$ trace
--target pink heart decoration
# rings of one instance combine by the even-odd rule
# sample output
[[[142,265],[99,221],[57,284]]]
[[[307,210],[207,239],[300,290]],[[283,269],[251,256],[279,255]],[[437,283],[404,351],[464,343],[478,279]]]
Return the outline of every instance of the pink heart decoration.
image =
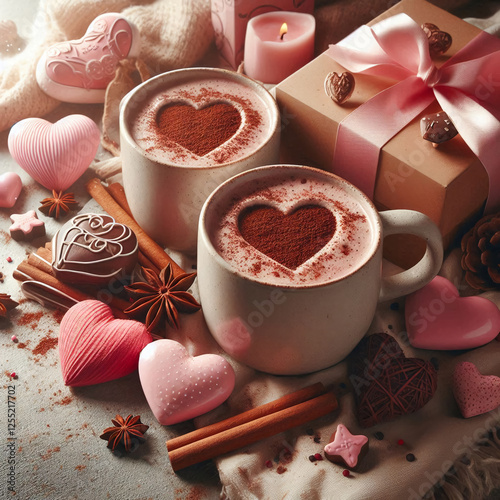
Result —
[[[235,374],[230,364],[221,356],[214,354],[204,354],[193,358],[180,343],[167,339],[162,339],[147,345],[141,353],[139,361],[139,374],[143,390],[151,410],[161,425],[170,425],[185,421],[198,416],[211,410],[223,403],[229,396],[234,388],[235,380]]]
[[[19,196],[22,189],[22,183],[21,179],[17,173],[11,172],[6,172],[0,176],[0,208],[10,208],[14,206]]]
[[[473,363],[467,362],[461,362],[456,365],[453,374],[453,384],[452,386],[454,395],[463,417],[468,418],[489,412],[500,406],[500,378],[493,375],[486,376],[481,374],[477,367]]]
[[[139,354],[145,346],[152,342],[152,337],[143,324],[136,321],[124,319],[115,319],[109,306],[99,301],[93,300],[88,300],[77,303],[68,310],[61,321],[59,337],[59,353],[64,383],[68,386],[83,386],[96,384],[116,379],[129,374],[138,368]]]
[[[65,117],[53,124],[40,118],[28,118],[20,121],[11,128],[8,138],[8,148],[15,161],[34,179],[49,190],[63,191],[67,189],[84,173],[95,156],[100,142],[100,132],[95,122],[86,116],[74,114]]]
[[[410,343],[417,348],[437,350],[457,350],[474,348],[488,343],[496,337],[500,330],[500,311],[494,303],[484,297],[460,297],[456,287],[447,279],[437,275],[428,285],[406,297],[405,312],[406,327]]]
[[[106,87],[114,77],[117,64],[121,60],[128,57],[138,57],[140,50],[140,37],[136,27],[119,14],[115,13],[107,13],[99,16],[93,20],[82,38],[75,40],[58,43],[48,48],[38,62],[36,73],[37,82],[44,92],[56,99],[67,102],[84,103],[95,103],[104,102]]]

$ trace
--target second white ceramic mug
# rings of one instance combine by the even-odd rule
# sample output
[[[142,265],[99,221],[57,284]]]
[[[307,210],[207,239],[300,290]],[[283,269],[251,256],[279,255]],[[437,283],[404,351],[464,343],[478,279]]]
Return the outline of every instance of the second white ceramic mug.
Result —
[[[439,271],[443,256],[441,235],[436,225],[426,216],[418,212],[406,210],[396,210],[379,213],[371,201],[356,187],[333,174],[308,167],[282,165],[257,168],[235,176],[218,187],[207,200],[200,215],[198,242],[198,283],[201,302],[207,324],[213,336],[224,350],[235,359],[256,369],[275,374],[294,375],[316,371],[337,363],[346,357],[366,333],[373,319],[378,302],[388,300],[411,293],[429,282]],[[250,183],[264,182],[271,176],[281,176],[284,180],[294,177],[328,181],[335,189],[340,188],[366,213],[372,235],[370,246],[362,263],[343,277],[318,285],[277,286],[244,273],[223,258],[216,248],[214,232],[225,206],[238,196]],[[414,234],[427,241],[427,250],[424,256],[414,267],[389,277],[383,276],[382,269],[383,236],[402,233]]]

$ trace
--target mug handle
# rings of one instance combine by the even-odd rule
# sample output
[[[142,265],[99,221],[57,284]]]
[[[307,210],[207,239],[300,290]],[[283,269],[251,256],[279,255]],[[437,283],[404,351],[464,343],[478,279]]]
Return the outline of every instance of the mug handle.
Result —
[[[427,216],[419,212],[411,210],[391,210],[379,213],[383,229],[383,237],[393,234],[411,234],[423,238],[427,244],[425,253],[421,260],[409,269],[391,276],[383,277],[379,300],[380,302],[394,299],[411,293],[421,288],[433,279],[440,270],[443,259],[443,248],[442,237],[436,224]]]

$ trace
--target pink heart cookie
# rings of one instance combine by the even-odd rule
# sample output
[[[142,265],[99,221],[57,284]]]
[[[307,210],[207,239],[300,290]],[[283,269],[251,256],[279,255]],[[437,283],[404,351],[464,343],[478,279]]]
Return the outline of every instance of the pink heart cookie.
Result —
[[[205,413],[215,408],[224,402],[229,396],[234,388],[235,380],[235,374],[230,364],[221,356],[214,354],[204,354],[193,358],[180,343],[167,339],[161,339],[145,347],[140,356],[139,363],[139,375],[144,393],[154,415],[162,425],[170,425],[185,421]]]
[[[500,406],[500,378],[493,375],[486,376],[481,374],[477,367],[473,363],[467,362],[461,362],[456,365],[453,374],[453,391],[455,399],[464,418],[468,418],[486,413]]]
[[[104,103],[106,87],[114,77],[117,64],[121,59],[137,57],[140,51],[140,38],[137,28],[118,13],[107,13],[99,16],[91,23],[85,34],[81,39],[59,43],[47,49],[38,63],[36,73],[37,82],[44,92],[58,100],[77,103]]]
[[[152,341],[152,337],[143,324],[136,321],[124,319],[115,319],[109,306],[100,301],[88,300],[76,304],[67,311],[60,324],[59,343],[59,353],[64,383],[68,386],[83,386],[96,384],[116,379],[129,374],[137,369],[140,353],[144,347]]]
[[[494,303],[482,297],[460,297],[456,287],[447,279],[437,275],[427,286],[407,296],[405,306],[405,314],[406,326],[410,343],[416,348],[439,350],[457,350],[474,348],[488,343],[496,337],[500,330],[500,311]]]
[[[28,118],[20,121],[11,128],[8,138],[8,148],[15,161],[34,179],[49,190],[63,191],[69,188],[86,170],[94,158],[100,142],[100,132],[95,122],[86,116],[75,114],[65,117],[53,124],[40,118]]]
[[[22,183],[21,179],[17,173],[11,172],[7,172],[0,175],[0,208],[10,208],[14,206],[19,196],[22,189]]]

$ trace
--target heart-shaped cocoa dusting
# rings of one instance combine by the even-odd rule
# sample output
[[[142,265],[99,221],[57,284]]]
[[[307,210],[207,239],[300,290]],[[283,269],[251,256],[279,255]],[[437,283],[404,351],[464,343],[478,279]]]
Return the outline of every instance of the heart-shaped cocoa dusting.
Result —
[[[187,104],[172,104],[164,107],[158,112],[157,121],[159,133],[165,138],[178,144],[199,156],[204,156],[231,138],[239,128],[241,123],[241,115],[235,107],[226,103],[215,103],[199,109]]]
[[[251,245],[261,252],[290,269],[295,269],[313,256],[331,240],[336,228],[336,221],[331,211],[324,207],[313,205],[302,206],[287,215],[275,208],[264,205],[255,205],[242,211],[239,217],[238,224],[239,230],[243,238]]]

